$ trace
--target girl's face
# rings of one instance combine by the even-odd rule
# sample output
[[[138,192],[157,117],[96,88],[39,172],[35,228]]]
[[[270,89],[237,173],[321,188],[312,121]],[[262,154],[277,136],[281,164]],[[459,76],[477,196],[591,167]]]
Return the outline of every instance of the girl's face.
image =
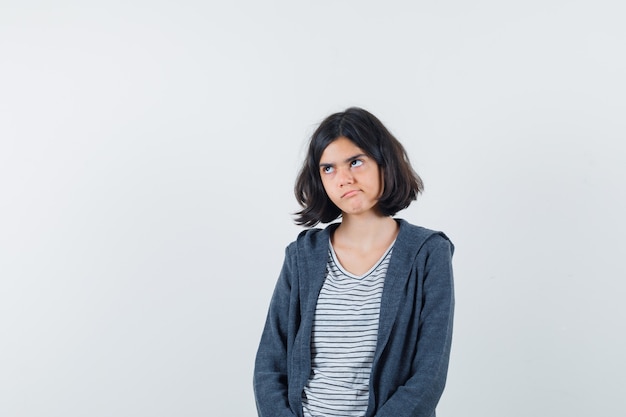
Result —
[[[363,150],[346,137],[339,137],[328,145],[322,154],[320,161],[320,174],[323,186],[329,198],[342,212],[342,216],[356,215],[375,211],[379,198],[383,191],[381,173],[375,160],[367,155]]]

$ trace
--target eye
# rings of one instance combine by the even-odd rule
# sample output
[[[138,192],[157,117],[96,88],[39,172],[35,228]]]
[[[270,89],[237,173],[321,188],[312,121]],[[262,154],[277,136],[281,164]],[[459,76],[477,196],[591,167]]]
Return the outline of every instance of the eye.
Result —
[[[353,160],[352,160],[350,164],[351,167],[357,167],[363,165],[363,160],[357,159]]]
[[[326,174],[332,173],[334,171],[334,167],[330,166],[323,166],[322,168],[322,172]]]

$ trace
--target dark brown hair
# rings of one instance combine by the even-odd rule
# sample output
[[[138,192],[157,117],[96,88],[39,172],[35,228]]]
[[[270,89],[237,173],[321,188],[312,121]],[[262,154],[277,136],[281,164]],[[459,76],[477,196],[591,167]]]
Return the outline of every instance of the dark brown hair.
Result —
[[[352,107],[344,111],[330,115],[320,124],[310,139],[307,155],[296,181],[294,190],[296,198],[302,207],[296,214],[295,222],[300,225],[311,227],[321,222],[328,223],[338,218],[342,211],[328,198],[321,181],[319,165],[322,154],[328,145],[339,137],[345,137],[352,141],[367,154],[376,161],[383,174],[383,192],[378,201],[378,207],[383,214],[392,216],[409,205],[423,189],[423,182],[413,169],[403,146],[374,115],[363,109]]]

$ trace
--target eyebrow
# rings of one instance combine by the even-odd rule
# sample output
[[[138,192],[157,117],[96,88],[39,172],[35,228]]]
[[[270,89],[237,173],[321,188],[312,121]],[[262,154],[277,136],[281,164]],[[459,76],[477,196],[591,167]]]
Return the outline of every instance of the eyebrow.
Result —
[[[366,153],[362,153],[350,157],[346,159],[342,162],[347,163],[348,163],[354,160],[368,155],[364,154]],[[330,167],[334,166],[336,164],[332,163],[320,163],[319,167],[321,168]]]

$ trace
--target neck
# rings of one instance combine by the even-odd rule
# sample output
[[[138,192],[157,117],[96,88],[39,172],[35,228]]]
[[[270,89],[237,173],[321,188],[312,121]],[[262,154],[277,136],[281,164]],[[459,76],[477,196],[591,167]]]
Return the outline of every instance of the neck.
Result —
[[[345,243],[356,246],[371,246],[381,241],[394,240],[397,233],[398,227],[397,222],[390,216],[385,216],[374,213],[369,213],[356,216],[354,215],[343,215],[341,224],[335,232],[335,236]]]

